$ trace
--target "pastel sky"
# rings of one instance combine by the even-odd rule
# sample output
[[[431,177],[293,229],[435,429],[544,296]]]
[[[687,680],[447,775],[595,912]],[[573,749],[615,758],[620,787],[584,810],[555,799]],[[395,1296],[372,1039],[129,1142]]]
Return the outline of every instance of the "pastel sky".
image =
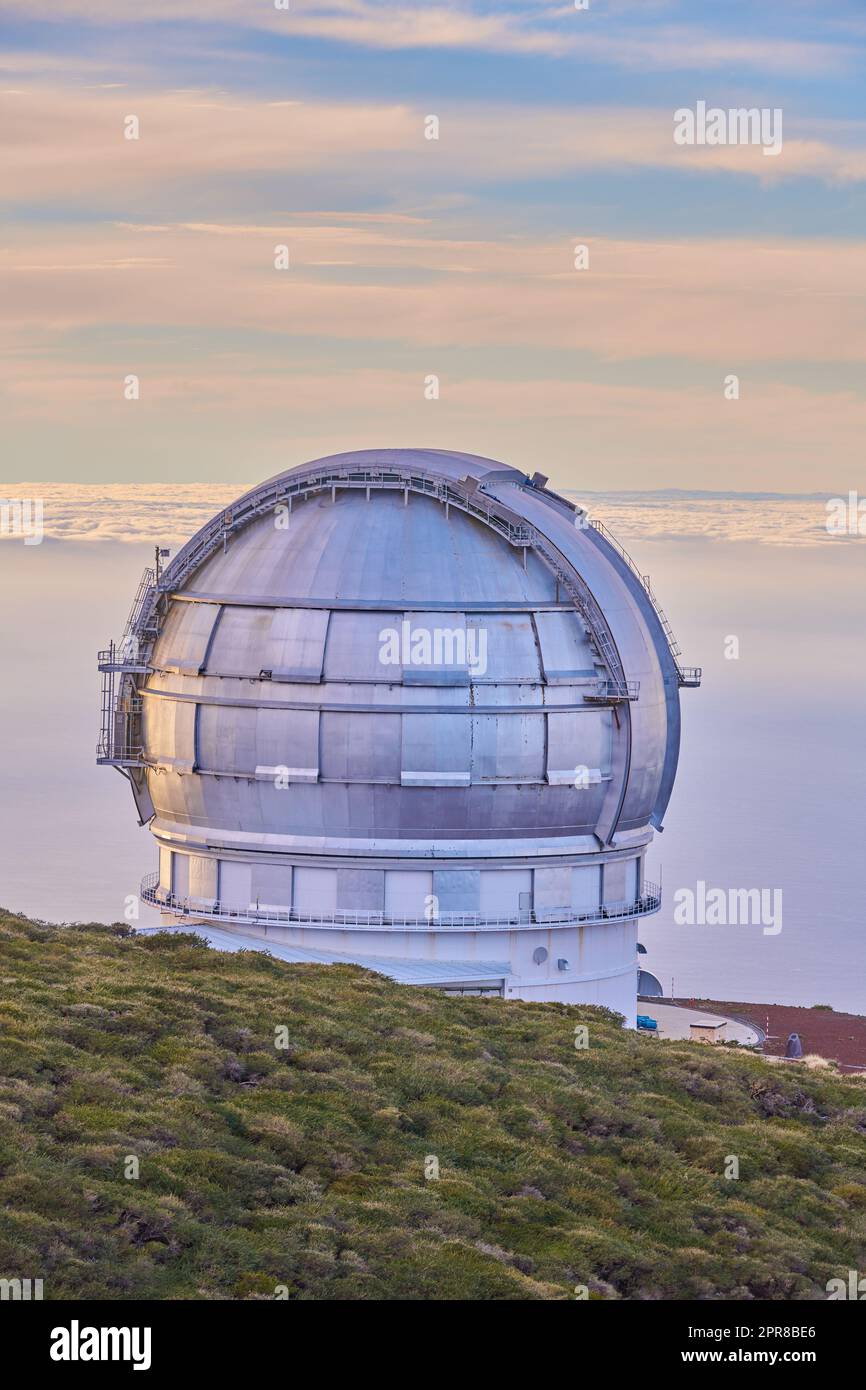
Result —
[[[556,486],[581,490],[664,488],[863,492],[866,424],[866,117],[863,106],[866,15],[862,0],[588,0],[433,3],[372,0],[231,0],[0,0],[0,303],[0,440],[4,481],[250,483],[309,458],[343,449],[415,444],[469,450],[549,473]],[[781,109],[785,143],[775,159],[753,146],[676,145],[673,111],[697,104]],[[575,244],[589,247],[589,268],[574,269]],[[127,376],[139,377],[140,399],[123,399]],[[725,399],[725,377],[739,376],[740,399]],[[288,246],[290,269],[275,269],[275,246]],[[439,399],[425,399],[425,377],[439,377]],[[424,138],[428,116],[439,118],[439,140]],[[138,117],[139,139],[123,138],[128,116]]]

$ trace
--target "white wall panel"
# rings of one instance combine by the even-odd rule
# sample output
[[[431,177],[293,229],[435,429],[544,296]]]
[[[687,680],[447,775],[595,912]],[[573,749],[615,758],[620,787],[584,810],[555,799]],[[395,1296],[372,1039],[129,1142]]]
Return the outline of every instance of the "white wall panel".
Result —
[[[603,892],[605,904],[630,901],[627,889],[627,861],[621,861],[606,862],[603,866]]]
[[[182,900],[188,897],[190,889],[189,880],[189,867],[190,861],[188,855],[175,852],[172,852],[172,893],[175,898]]]
[[[207,902],[212,902],[217,898],[218,878],[218,865],[216,859],[200,855],[189,856],[189,896]]]
[[[533,905],[537,913],[551,913],[571,908],[572,872],[570,867],[558,866],[534,870]]]
[[[337,909],[337,871],[333,869],[319,869],[303,867],[295,867],[293,878],[293,906],[303,912],[333,914]]]
[[[259,863],[252,865],[251,890],[251,902],[258,904],[259,908],[267,907],[287,910],[292,905],[292,866],[288,864],[273,864]]]
[[[228,605],[223,608],[209,651],[206,668],[208,675],[233,676],[257,676],[262,666],[273,613],[271,609]]]
[[[639,876],[638,872],[639,860],[635,858],[626,862],[625,887],[625,900],[631,902],[636,901],[638,896],[638,882]]]
[[[224,860],[219,860],[218,892],[221,905],[248,911],[251,899],[251,864]]]
[[[385,874],[385,911],[387,916],[401,918],[424,918],[426,901],[433,893],[433,872],[405,871],[397,871],[387,870]]]
[[[600,867],[596,865],[574,867],[572,873],[571,896],[572,905],[578,912],[588,912],[599,907],[600,900]]]
[[[327,610],[277,609],[273,614],[264,666],[272,671],[273,680],[319,683],[323,671],[325,643],[330,614]]]
[[[270,671],[273,681],[318,682],[321,678],[329,610],[296,608],[268,608],[226,605],[212,641],[206,670],[211,675],[257,677],[263,671]]]
[[[531,909],[532,879],[532,869],[511,870],[481,870],[479,899],[481,914],[488,916],[517,916],[522,908]],[[526,895],[522,904],[520,895]]]

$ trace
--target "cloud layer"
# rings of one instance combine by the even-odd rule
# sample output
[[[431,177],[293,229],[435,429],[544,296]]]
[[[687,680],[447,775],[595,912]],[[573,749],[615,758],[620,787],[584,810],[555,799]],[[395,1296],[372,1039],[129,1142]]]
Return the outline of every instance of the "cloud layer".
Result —
[[[843,543],[844,538],[830,536],[826,530],[827,509],[823,498],[762,495],[720,496],[582,492],[571,494],[626,542],[662,540],[691,540],[732,541],[777,546],[810,546]],[[156,543],[179,547],[220,509],[248,489],[249,484],[109,485],[101,487],[23,482],[5,486],[7,497],[39,498],[43,501],[45,537],[52,541]],[[5,536],[9,544],[21,543]]]

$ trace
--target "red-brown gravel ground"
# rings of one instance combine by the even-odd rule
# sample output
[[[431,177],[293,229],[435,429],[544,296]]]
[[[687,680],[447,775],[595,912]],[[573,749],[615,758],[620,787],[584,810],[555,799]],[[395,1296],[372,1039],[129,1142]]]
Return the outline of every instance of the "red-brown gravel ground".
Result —
[[[792,1031],[800,1035],[804,1054],[813,1054],[835,1060],[847,1070],[866,1067],[866,1016],[810,1008],[759,1003],[725,1002],[703,999],[678,999],[664,1002],[675,1003],[731,1016],[756,1025],[769,1034],[768,1040],[760,1050],[773,1055],[784,1055],[787,1038]]]

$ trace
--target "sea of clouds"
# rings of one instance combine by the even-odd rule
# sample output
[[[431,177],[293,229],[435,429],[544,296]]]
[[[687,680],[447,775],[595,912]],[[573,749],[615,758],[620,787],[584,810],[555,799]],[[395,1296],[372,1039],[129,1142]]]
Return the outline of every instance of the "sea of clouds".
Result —
[[[774,546],[814,546],[840,539],[827,531],[828,496],[824,494],[730,493],[671,490],[638,492],[564,491],[564,495],[586,507],[591,517],[602,520],[620,540],[672,540],[745,541]],[[159,542],[173,547],[183,543],[216,513],[248,489],[244,484],[151,483],[91,485],[33,482],[0,484],[0,498],[42,499],[45,539],[70,541]]]

